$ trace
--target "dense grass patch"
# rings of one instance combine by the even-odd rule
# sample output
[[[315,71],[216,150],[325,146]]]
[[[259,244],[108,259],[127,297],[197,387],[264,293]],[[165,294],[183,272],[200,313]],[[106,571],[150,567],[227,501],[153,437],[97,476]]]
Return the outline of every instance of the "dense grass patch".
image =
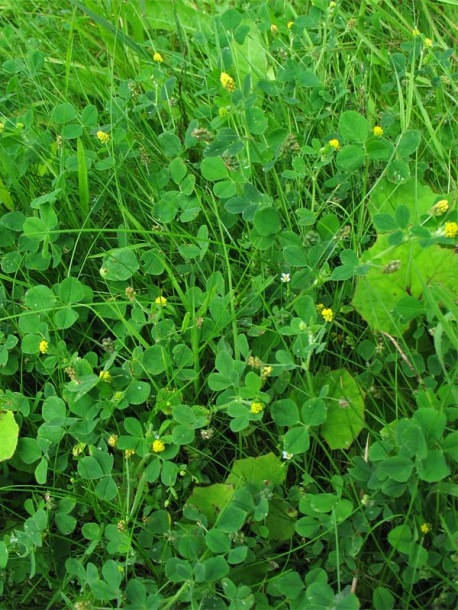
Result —
[[[0,20],[2,104],[0,110],[0,377],[0,605],[2,609],[257,609],[328,610],[451,609],[457,607],[457,370],[458,328],[456,247],[458,235],[456,1],[326,0],[226,2],[195,0],[86,0],[78,1],[3,0]]]

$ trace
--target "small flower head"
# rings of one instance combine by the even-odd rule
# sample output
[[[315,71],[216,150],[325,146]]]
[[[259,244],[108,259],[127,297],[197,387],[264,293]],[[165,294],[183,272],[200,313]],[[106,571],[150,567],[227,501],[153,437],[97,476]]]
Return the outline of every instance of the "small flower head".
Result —
[[[160,453],[164,451],[165,449],[165,444],[162,440],[158,439],[157,439],[155,440],[154,440],[151,446],[153,452],[156,453]]]
[[[384,131],[382,127],[378,125],[377,125],[373,128],[373,132],[374,136],[378,137],[382,137],[384,133]]]
[[[385,274],[390,274],[394,273],[399,270],[399,269],[401,265],[401,260],[397,259],[386,264],[383,268],[382,272]]]
[[[277,35],[278,33],[278,28],[275,24],[271,24],[270,29],[273,36]]]
[[[221,117],[224,117],[228,115],[229,113],[229,107],[220,107],[218,111],[218,115]]]
[[[48,352],[49,348],[49,342],[43,339],[39,344],[39,350],[41,354],[45,354]]]
[[[445,199],[438,201],[432,208],[432,214],[437,215],[442,215],[446,213],[448,211],[449,207],[449,202]]]
[[[112,381],[112,377],[109,371],[100,371],[99,376],[100,380],[106,383],[111,383]]]
[[[456,237],[458,234],[458,223],[456,222],[447,222],[445,225],[444,231],[445,237],[452,238]]]
[[[261,378],[264,379],[268,378],[272,373],[273,371],[273,367],[270,365],[266,365],[261,368]]]
[[[165,297],[161,296],[160,296],[155,299],[155,304],[161,307],[165,307],[167,303],[167,299]]]
[[[287,24],[287,28],[290,29],[291,29],[294,24],[294,21],[289,21]]]
[[[115,448],[117,446],[118,438],[119,438],[117,434],[112,434],[108,437],[107,442],[107,444],[111,447]]]
[[[289,460],[293,458],[293,454],[285,451],[282,451],[282,459],[287,460]]]
[[[420,530],[424,535],[428,534],[431,530],[431,527],[429,523],[428,523],[425,522],[420,525]]]
[[[334,316],[333,312],[331,308],[323,308],[321,311],[321,315],[323,318],[325,322],[332,322]]]
[[[424,45],[428,48],[432,48],[433,44],[433,41],[429,38],[425,38],[424,41]]]
[[[163,56],[158,52],[155,52],[153,56],[153,60],[158,63],[162,63],[164,60]]]
[[[413,28],[411,33],[413,38],[419,37],[421,34],[418,28]]]
[[[110,139],[110,135],[107,133],[101,130],[98,130],[96,134],[97,139],[99,140],[101,144],[106,144],[108,143]]]
[[[340,143],[338,139],[334,138],[330,140],[329,141],[328,143],[331,148],[335,150],[339,150],[340,146]]]
[[[130,458],[131,456],[135,455],[135,450],[133,449],[126,449],[124,452],[124,456],[126,460]]]
[[[282,283],[286,283],[290,282],[291,278],[289,273],[282,273],[280,278]]]
[[[253,414],[258,414],[262,412],[264,408],[263,404],[262,403],[258,401],[254,401],[253,403],[252,401],[250,408],[250,412]]]
[[[330,1],[329,6],[329,10],[332,11],[336,8],[337,4],[335,1]]]
[[[233,78],[228,74],[224,72],[222,72],[220,76],[220,81],[224,89],[225,89],[229,92],[233,92],[235,89],[235,82]]]

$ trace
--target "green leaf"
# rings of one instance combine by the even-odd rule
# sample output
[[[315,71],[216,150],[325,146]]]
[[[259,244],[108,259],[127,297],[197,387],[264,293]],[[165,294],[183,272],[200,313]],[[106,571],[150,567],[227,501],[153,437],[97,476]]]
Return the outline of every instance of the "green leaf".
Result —
[[[348,449],[363,428],[364,422],[364,401],[359,386],[351,374],[345,369],[338,369],[320,377],[319,385],[329,385],[328,400],[328,411],[326,421],[321,428],[321,434],[332,449]]]
[[[379,586],[375,589],[373,593],[373,600],[374,610],[393,610],[395,603],[395,599],[389,590],[384,587]]]
[[[255,107],[251,107],[246,110],[246,116],[248,129],[251,134],[256,135],[262,135],[265,131],[268,125],[268,121],[263,110],[259,108]]]
[[[207,583],[211,582],[215,582],[223,578],[228,574],[229,570],[229,566],[226,560],[220,556],[209,558],[203,561],[204,575],[203,582]]]
[[[187,173],[187,167],[185,163],[182,158],[178,157],[170,161],[168,168],[171,177],[174,182],[179,185],[185,177]]]
[[[83,479],[87,479],[91,480],[103,478],[104,474],[100,465],[98,461],[94,457],[90,456],[85,456],[79,460],[78,465],[78,473]]]
[[[325,423],[327,418],[327,409],[326,404],[324,400],[319,398],[312,398],[304,403],[301,410],[301,418],[304,425],[309,426],[317,426]]]
[[[352,171],[357,169],[364,165],[365,161],[365,153],[364,149],[360,146],[356,145],[346,145],[339,151],[336,157],[336,163],[339,168],[346,171]]]
[[[191,581],[193,573],[192,568],[190,562],[182,559],[172,557],[172,558],[167,559],[165,566],[165,574],[168,581],[176,583],[183,582],[188,580]]]
[[[241,485],[247,483],[263,486],[266,479],[276,484],[280,484],[285,481],[286,472],[284,465],[278,456],[271,452],[266,455],[235,460],[232,466],[231,471],[225,482],[232,485],[237,488]]]
[[[76,278],[72,277],[67,277],[59,284],[58,293],[60,299],[63,303],[68,304],[72,304],[77,303],[83,300],[84,296],[84,286],[81,281]]]
[[[61,131],[62,138],[67,139],[76,139],[81,137],[83,133],[83,127],[78,124],[70,124],[64,126]]]
[[[209,521],[214,522],[218,514],[220,514],[222,510],[226,508],[234,494],[234,487],[231,485],[218,483],[202,487],[194,487],[191,495],[187,501],[187,505],[196,506],[198,510],[206,516]]]
[[[158,138],[159,143],[165,155],[170,158],[177,157],[182,151],[182,145],[180,139],[172,132],[165,132],[160,134]]]
[[[369,133],[369,124],[365,117],[356,111],[352,110],[349,110],[342,113],[339,120],[339,132],[343,137],[345,139],[351,142],[364,143],[368,137]]]
[[[396,455],[391,457],[388,457],[381,461],[377,470],[378,475],[382,480],[388,477],[393,480],[401,483],[406,482],[410,479],[413,469],[413,464],[410,458],[400,455]]]
[[[421,141],[421,133],[416,130],[408,130],[401,135],[397,144],[396,151],[399,156],[403,158],[407,157],[413,154],[418,148]]]
[[[416,464],[418,475],[420,479],[429,483],[437,482],[449,476],[451,472],[442,450],[437,449],[428,451],[425,459]]]
[[[169,358],[163,346],[161,345],[155,345],[145,350],[141,358],[141,362],[146,372],[152,375],[157,375],[165,371],[165,370],[169,364]]]
[[[308,450],[310,443],[309,433],[307,428],[302,426],[292,428],[287,432],[283,439],[283,444],[284,450],[288,453],[295,455],[302,453]]]
[[[407,295],[399,300],[394,309],[395,313],[406,321],[410,321],[416,318],[421,316],[424,312],[424,304],[419,300],[409,295]]]
[[[314,73],[310,71],[302,71],[297,74],[296,78],[296,82],[304,87],[309,88],[320,87],[322,83],[319,77]]]
[[[413,541],[412,533],[409,527],[405,524],[396,527],[391,530],[388,534],[388,540],[393,548],[402,553],[408,553],[410,545]]]
[[[14,415],[12,411],[0,411],[0,462],[11,458],[15,452],[18,443],[19,427],[15,420]]]
[[[134,380],[129,385],[125,390],[124,397],[128,400],[129,404],[134,405],[138,405],[146,403],[151,391],[151,387],[150,384],[145,382]]]
[[[27,464],[31,464],[35,462],[41,458],[42,452],[38,442],[35,438],[25,437],[21,437],[18,441],[17,450],[17,454],[23,462]]]
[[[203,159],[201,163],[201,168],[202,176],[207,180],[212,181],[221,180],[227,178],[229,174],[228,170],[224,162],[221,157],[208,157]]]
[[[57,329],[67,329],[71,327],[79,318],[79,313],[75,310],[69,307],[57,311],[54,318]]]
[[[139,268],[139,264],[135,253],[129,248],[122,248],[113,250],[104,257],[100,271],[101,276],[106,280],[119,281],[124,281],[131,278]]]
[[[140,260],[140,264],[141,268],[144,273],[153,275],[157,276],[162,274],[165,269],[162,252],[159,250],[154,248],[143,253]]]
[[[255,215],[253,220],[254,226],[259,235],[264,236],[268,236],[273,235],[277,233],[281,230],[281,222],[280,217],[277,211],[273,208],[264,208],[257,211]]]
[[[399,185],[406,182],[411,176],[409,165],[404,161],[400,159],[395,159],[394,161],[390,162],[387,168],[386,172],[388,180],[396,185]]]
[[[229,505],[220,515],[217,521],[217,526],[220,531],[227,533],[235,533],[242,529],[243,525],[244,525],[247,513],[246,511],[238,507],[233,505]]]
[[[69,122],[77,118],[78,114],[76,108],[72,104],[68,103],[62,103],[55,107],[51,115],[51,120],[59,124],[64,124]]]
[[[215,528],[208,531],[205,536],[205,540],[206,544],[210,551],[217,554],[221,553],[221,554],[225,553],[230,550],[231,545],[231,541],[227,533],[223,532],[216,528]]]
[[[24,296],[24,302],[27,307],[33,311],[46,311],[51,310],[54,308],[56,301],[56,297],[52,290],[46,286],[42,285],[38,285],[29,289]]]
[[[6,542],[0,541],[0,569],[3,570],[6,568],[8,561],[8,549],[5,543]]]
[[[95,105],[89,104],[83,110],[81,114],[81,120],[83,124],[86,128],[95,128],[98,124],[98,111]]]
[[[274,402],[271,406],[271,415],[276,424],[280,426],[293,426],[299,422],[299,415],[296,403],[290,399],[282,399]]]

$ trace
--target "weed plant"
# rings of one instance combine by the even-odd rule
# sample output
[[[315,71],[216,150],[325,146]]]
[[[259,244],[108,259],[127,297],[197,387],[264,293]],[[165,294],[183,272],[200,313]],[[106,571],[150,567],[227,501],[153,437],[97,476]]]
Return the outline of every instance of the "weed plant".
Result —
[[[2,609],[249,610],[453,609],[457,607],[458,537],[456,464],[458,457],[456,362],[458,335],[456,248],[458,233],[457,197],[458,103],[456,48],[458,8],[455,0],[278,0],[242,2],[207,0],[5,0],[1,1],[0,214],[0,605]]]

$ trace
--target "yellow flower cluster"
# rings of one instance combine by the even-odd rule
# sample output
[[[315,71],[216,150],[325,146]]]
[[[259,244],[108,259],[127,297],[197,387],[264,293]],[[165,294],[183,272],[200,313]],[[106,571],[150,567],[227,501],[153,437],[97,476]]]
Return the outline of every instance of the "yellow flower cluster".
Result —
[[[331,308],[323,308],[320,313],[325,321],[326,322],[332,322],[334,316],[333,312]]]
[[[45,354],[48,352],[49,348],[49,342],[45,340],[41,340],[39,344],[39,350],[41,354]]]
[[[251,413],[256,414],[258,414],[262,412],[264,408],[263,404],[261,402],[255,401],[251,403],[250,409]]]
[[[167,303],[167,299],[165,297],[161,296],[160,296],[155,299],[155,304],[161,307],[165,307]]]
[[[165,444],[162,440],[158,439],[154,440],[154,441],[151,446],[153,452],[156,453],[160,453],[164,451],[165,449]]]
[[[330,147],[335,150],[339,150],[340,147],[340,143],[338,139],[335,138],[330,140],[329,141],[328,143]]]
[[[448,211],[449,207],[449,202],[445,199],[439,201],[435,204],[434,205],[431,210],[434,215],[442,215],[446,213]]]
[[[445,225],[444,231],[445,237],[452,238],[456,237],[458,234],[458,223],[456,222],[447,222]]]
[[[100,380],[106,383],[111,383],[112,381],[112,377],[109,371],[100,371],[99,376]]]
[[[377,125],[373,128],[373,132],[374,136],[378,137],[382,137],[384,133],[384,131],[382,127]]]
[[[103,144],[107,144],[109,142],[110,138],[109,134],[102,131],[103,130],[98,130],[96,134],[97,139]]]
[[[433,41],[431,39],[427,38],[425,38],[424,41],[424,45],[428,48],[432,48],[433,44]]]
[[[428,534],[431,530],[431,528],[429,524],[425,522],[420,525],[420,531],[424,534]]]
[[[229,92],[233,92],[235,89],[235,82],[233,78],[231,76],[224,72],[222,72],[220,77],[220,81],[224,89],[225,89]]]
[[[158,52],[155,52],[153,56],[153,60],[158,63],[162,63],[164,60],[163,56]]]
[[[118,438],[119,438],[117,434],[111,434],[108,439],[107,442],[108,445],[113,448],[117,446]]]

